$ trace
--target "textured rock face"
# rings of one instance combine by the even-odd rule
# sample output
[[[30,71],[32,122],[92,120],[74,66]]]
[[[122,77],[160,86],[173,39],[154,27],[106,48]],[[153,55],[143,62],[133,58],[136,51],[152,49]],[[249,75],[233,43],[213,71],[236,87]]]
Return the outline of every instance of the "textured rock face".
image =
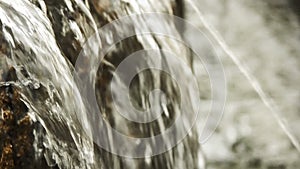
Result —
[[[31,120],[27,112],[28,110],[24,103],[20,99],[20,95],[18,89],[12,85],[0,88],[0,99],[1,115],[0,125],[1,151],[2,151],[0,163],[0,167],[4,169],[13,168],[15,167],[26,168],[31,165],[31,161],[34,157],[33,140],[33,125]]]
[[[0,168],[6,169],[15,168],[32,168],[32,161],[34,158],[33,139],[34,141],[33,130],[34,126],[28,114],[28,109],[25,104],[21,101],[20,92],[17,86],[8,84],[0,87],[0,109],[1,113],[0,120],[0,150],[1,154],[0,163]],[[1,79],[0,82],[11,81],[16,81],[17,79],[14,68],[10,67],[8,70],[2,69]]]
[[[69,79],[78,55],[85,41],[94,33],[96,29],[124,15],[136,13],[135,8],[150,11],[163,12],[183,16],[184,13],[181,0],[160,2],[153,0],[141,3],[120,1],[117,6],[109,1],[98,1],[94,0],[88,1],[51,0],[43,1],[33,0],[29,1],[17,1],[13,3],[6,1],[0,2],[0,90],[0,106],[1,110],[0,127],[0,168],[6,169],[19,168],[127,168],[198,168],[198,153],[199,147],[196,134],[183,140],[179,146],[167,152],[149,159],[134,159],[129,161],[107,152],[96,145],[84,135],[82,135],[74,115],[75,105],[68,105],[73,93],[68,91]],[[132,52],[143,49],[146,45],[136,37],[132,37],[117,45],[116,50],[108,54],[106,59],[109,64],[103,64],[104,71],[98,72],[96,93],[99,105],[104,112],[112,126],[121,128],[122,124],[117,123],[111,111],[107,94],[108,84],[112,76],[112,67],[116,66],[127,56]],[[154,123],[149,126],[134,124],[127,126],[133,135],[139,137],[151,136],[152,131],[159,134],[158,123]],[[162,84],[161,88],[169,89],[174,92],[174,86],[170,80],[161,75],[158,79]],[[139,94],[138,79],[131,86],[137,91],[133,94]],[[166,126],[176,117],[171,114],[169,119],[163,120]],[[150,90],[154,82],[150,80],[146,88]],[[156,42],[158,46],[163,47],[170,44]],[[170,113],[174,105],[169,105]],[[144,77],[151,77],[151,72],[149,73]]]
[[[21,97],[21,92],[20,88],[13,83],[17,81],[17,76],[14,68],[11,67],[6,70],[3,64],[0,70],[0,81],[1,85],[0,90],[0,168],[2,169],[25,168],[23,169],[40,168],[49,168],[46,163],[45,159],[40,159],[40,161],[35,157],[34,140],[34,129],[38,129],[40,126],[35,122],[33,122],[28,113],[29,110],[22,100]],[[6,43],[2,43],[3,46]],[[5,84],[5,82],[9,82]]]

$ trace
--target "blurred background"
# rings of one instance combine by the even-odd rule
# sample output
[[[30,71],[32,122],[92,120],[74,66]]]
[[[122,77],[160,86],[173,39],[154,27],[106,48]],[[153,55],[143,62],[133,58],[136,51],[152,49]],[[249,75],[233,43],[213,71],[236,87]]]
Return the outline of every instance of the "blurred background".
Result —
[[[298,142],[300,141],[300,46],[300,25],[299,27],[300,16],[299,1],[295,0],[266,0],[262,1],[256,0],[243,0],[239,1],[231,0],[199,0],[194,2],[207,20],[219,33],[224,39],[230,49],[241,61],[247,68],[252,75],[257,79],[265,93],[272,99],[279,109],[279,115],[281,119]],[[223,118],[217,130],[211,138],[202,146],[204,155],[206,158],[207,168],[211,169],[216,168],[256,168],[279,169],[291,168],[296,169],[300,166],[299,153],[272,113],[263,102],[253,88],[250,83],[230,58],[225,54],[221,54],[227,80],[227,100]],[[186,5],[187,17],[192,23],[197,23],[201,26],[197,13],[188,4]],[[205,87],[200,93],[205,95],[206,92]],[[202,76],[201,70],[198,70],[198,77]],[[194,65],[196,70],[198,65]]]

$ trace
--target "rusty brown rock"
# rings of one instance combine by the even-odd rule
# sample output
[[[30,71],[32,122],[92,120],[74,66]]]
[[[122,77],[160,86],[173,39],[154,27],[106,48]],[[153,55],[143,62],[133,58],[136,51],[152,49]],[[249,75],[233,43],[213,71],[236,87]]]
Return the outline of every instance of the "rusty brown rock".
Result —
[[[0,109],[1,113],[0,124],[0,152],[1,156],[0,163],[0,169],[25,168],[29,168],[31,165],[33,157],[33,124],[27,113],[28,110],[24,103],[21,101],[19,91],[14,85],[0,87]]]
[[[9,169],[14,168],[14,164],[13,155],[12,145],[10,144],[5,144],[3,148],[0,161],[0,165],[1,169]]]

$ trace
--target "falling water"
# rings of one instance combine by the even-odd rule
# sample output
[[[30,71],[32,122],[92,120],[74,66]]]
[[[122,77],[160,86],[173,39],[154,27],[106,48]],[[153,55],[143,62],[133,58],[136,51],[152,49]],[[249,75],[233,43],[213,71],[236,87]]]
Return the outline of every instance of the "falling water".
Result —
[[[91,122],[88,118],[91,110],[87,107],[85,98],[80,95],[80,90],[74,80],[74,67],[81,50],[89,37],[96,34],[96,42],[92,45],[97,45],[101,50],[103,42],[110,44],[114,35],[111,29],[103,32],[98,32],[98,28],[114,20],[126,15],[148,12],[162,12],[176,15],[180,9],[173,1],[156,1],[152,0],[144,1],[119,1],[111,2],[107,1],[55,0],[48,1],[38,0],[20,0],[14,1],[2,0],[0,4],[1,36],[1,67],[4,71],[1,87],[15,86],[21,95],[21,99],[28,109],[28,113],[36,127],[34,127],[34,161],[31,166],[45,167],[40,161],[45,158],[47,166],[62,168],[136,168],[142,167],[147,168],[199,168],[198,160],[199,148],[196,132],[192,133],[173,149],[154,157],[138,158],[139,159],[122,158],[112,154],[97,146],[86,130]],[[108,82],[114,70],[122,60],[133,52],[143,49],[167,49],[179,54],[187,63],[190,59],[188,51],[174,41],[151,35],[145,36],[134,36],[121,42],[105,57],[98,70],[94,69],[90,72],[98,75],[95,81],[95,90],[100,111],[103,117],[115,128],[137,137],[154,136],[170,124],[179,112],[178,107],[178,98],[174,81],[165,74],[154,71],[147,71],[139,76],[131,85],[134,89],[132,95],[142,101],[132,101],[137,107],[146,108],[149,104],[147,91],[157,88],[167,91],[165,96],[169,101],[162,107],[157,107],[165,113],[165,118],[153,123],[149,126],[129,123],[121,123],[111,106],[108,94]],[[170,33],[179,35],[175,25],[166,22],[169,26]],[[17,79],[8,79],[9,72],[5,72],[9,67],[14,73]],[[121,34],[131,30],[127,30],[120,27],[115,27],[116,31]],[[148,18],[139,18],[137,25],[142,25]],[[184,67],[178,66],[176,71],[187,72]],[[111,144],[114,140],[108,137],[106,140]],[[190,81],[188,76],[180,81]],[[177,128],[178,134],[183,129]],[[166,62],[167,66],[173,64]],[[91,58],[91,63],[96,58]],[[134,26],[133,30],[139,30]],[[100,37],[99,33],[104,36]]]
[[[51,166],[56,163],[59,167],[71,165],[77,166],[81,168],[87,167],[91,163],[93,147],[92,141],[84,137],[84,133],[80,133],[79,125],[76,120],[75,111],[85,111],[83,106],[70,89],[72,85],[73,81],[70,65],[66,60],[57,45],[51,25],[45,14],[38,8],[28,1],[15,1],[17,2],[1,1],[1,25],[4,39],[3,43],[8,45],[6,62],[16,70],[17,80],[14,82],[6,82],[1,85],[12,84],[21,88],[22,98],[29,109],[29,112],[32,118],[42,124],[47,134],[43,138],[46,151],[46,158]]]
[[[7,104],[1,112],[0,127],[5,123],[4,119],[9,119],[9,112],[21,114],[15,125],[20,134],[13,142],[14,137],[6,130],[17,130],[13,127],[8,129],[4,127],[0,128],[0,134],[5,133],[0,139],[2,156],[0,160],[0,167],[11,168],[15,165],[24,168],[112,168],[116,169],[127,168],[176,168],[181,169],[204,168],[204,160],[199,143],[203,141],[198,129],[204,126],[201,122],[190,130],[190,123],[187,119],[191,118],[194,107],[199,107],[198,98],[194,94],[199,92],[193,85],[193,74],[200,70],[207,73],[210,69],[197,63],[194,52],[178,42],[195,35],[185,31],[187,25],[178,24],[163,17],[155,20],[147,15],[137,15],[156,12],[184,17],[185,6],[182,0],[138,0],[134,1],[124,0],[14,0],[0,0],[0,105]],[[233,53],[218,33],[206,21],[203,15],[192,1],[188,0],[190,7],[197,11],[196,19],[200,29],[207,34],[217,50],[213,52],[206,39],[194,39],[193,43],[199,45],[204,55],[208,55],[213,66],[217,59],[218,49],[222,49],[235,63],[273,114],[294,147],[300,150],[297,138],[288,128],[272,100],[259,82]],[[139,142],[132,143],[120,141],[104,124],[108,123],[115,130],[130,137],[141,138],[154,137],[174,125],[176,138],[183,133],[188,135],[178,143],[166,136],[158,141],[154,139],[144,146]],[[201,108],[208,109],[212,95],[206,94],[214,90],[204,83],[209,75],[205,74],[201,82],[197,79],[201,92]],[[154,114],[161,113],[162,117],[155,121],[152,116],[140,116],[138,113],[149,109]],[[121,24],[116,21],[129,15],[135,16],[133,24]],[[177,39],[151,33],[144,35],[140,33],[151,32],[160,29],[165,30],[165,34],[173,34]],[[129,71],[136,74],[130,83],[126,84],[126,75]],[[195,120],[205,120],[207,111],[202,110]],[[176,59],[166,59],[169,53],[164,51],[172,51]],[[211,123],[219,122],[220,117],[213,116]],[[182,111],[180,102],[191,107]],[[124,102],[127,91],[130,96],[129,102]],[[181,74],[177,80],[169,74]],[[181,114],[186,114],[187,118],[177,118]],[[166,71],[158,71],[157,68],[164,67]],[[22,163],[23,155],[29,158]],[[155,68],[142,70],[143,66]],[[30,126],[25,122],[30,116]],[[105,25],[113,23],[117,25],[105,27]],[[216,126],[212,124],[210,129],[214,131]],[[182,123],[173,125],[177,119]],[[127,37],[120,41],[116,41],[121,37]],[[98,143],[106,143],[106,147]],[[95,96],[95,100],[91,99],[90,96]],[[119,102],[119,107],[113,104]],[[180,87],[184,83],[185,88]]]

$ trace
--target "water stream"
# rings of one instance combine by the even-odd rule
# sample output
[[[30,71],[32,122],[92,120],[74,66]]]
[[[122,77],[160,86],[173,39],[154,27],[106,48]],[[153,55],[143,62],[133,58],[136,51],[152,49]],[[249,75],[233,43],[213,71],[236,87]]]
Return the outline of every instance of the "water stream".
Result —
[[[89,128],[91,109],[85,104],[87,100],[81,96],[73,75],[77,57],[90,36],[96,34],[96,40],[94,44],[102,49],[102,43],[109,43],[115,35],[112,30],[106,29],[102,37],[98,36],[98,28],[122,16],[144,12],[163,12],[172,14],[176,7],[173,1],[117,1],[113,2],[105,1],[89,1],[71,0],[59,1],[54,0],[48,1],[28,1],[24,0],[10,1],[2,0],[0,4],[1,36],[1,45],[5,48],[1,53],[1,66],[14,68],[17,80],[1,82],[1,86],[16,85],[20,90],[22,100],[29,109],[28,113],[33,121],[41,126],[34,129],[35,164],[44,158],[50,167],[69,168],[138,168],[142,166],[148,168],[198,168],[198,162],[199,144],[197,140],[197,133],[191,134],[173,149],[154,157],[140,158],[136,159],[124,158],[112,154],[99,147],[84,129]],[[172,50],[176,53],[181,53],[181,57],[185,60],[189,60],[188,52],[175,42],[151,35],[128,38],[116,45],[115,49],[109,52],[102,63],[103,70],[92,69],[91,74],[98,74],[94,84],[98,103],[101,114],[113,127],[133,136],[141,137],[154,136],[170,124],[179,112],[177,107],[178,101],[173,80],[156,71],[147,71],[139,76],[131,86],[135,89],[132,95],[142,101],[133,101],[133,104],[143,109],[149,107],[148,91],[157,88],[167,91],[166,96],[152,96],[156,97],[167,97],[166,106],[155,108],[166,113],[164,118],[149,125],[122,122],[111,107],[108,94],[108,83],[113,70],[126,56],[135,51],[151,48]],[[125,34],[127,30],[121,27],[114,27],[119,34]],[[176,26],[170,25],[169,32],[177,34]],[[143,25],[147,18],[139,18],[137,25]],[[108,134],[106,140],[110,145],[114,141]],[[176,70],[188,71],[179,66]],[[178,134],[182,129],[178,127],[176,130]],[[180,81],[189,81],[188,77]],[[93,56],[89,60],[93,62]],[[83,66],[81,71],[85,71]]]
[[[212,166],[222,167],[221,161],[227,168],[247,166],[254,159],[259,159],[268,165],[272,155],[283,151],[291,157],[287,160],[280,158],[288,166],[294,164],[299,154],[299,136],[295,129],[298,125],[290,125],[286,120],[299,119],[296,105],[299,100],[299,91],[289,79],[293,78],[298,82],[297,58],[289,55],[300,53],[295,47],[298,43],[291,26],[270,28],[262,21],[263,15],[256,11],[267,11],[267,7],[254,7],[244,2],[235,3],[230,0],[220,3],[213,0],[200,2],[177,0],[114,0],[0,0],[0,93],[4,90],[7,96],[0,95],[0,106],[5,97],[14,98],[11,93],[20,95],[20,102],[26,106],[24,117],[29,116],[31,120],[32,148],[32,161],[21,168],[87,168],[96,169],[151,168],[182,169],[205,168],[205,161]],[[239,52],[254,60],[252,67],[259,67],[261,61],[270,62],[269,55],[273,55],[282,60],[268,65],[267,82],[257,73],[253,73],[247,68],[251,61],[245,66],[242,58],[235,56],[234,51]],[[245,24],[247,28],[233,28],[237,33],[245,31],[250,34],[255,30],[258,41],[265,44],[258,46],[257,56],[250,57],[254,50],[243,43],[249,43],[248,46],[255,45],[255,35],[249,42],[240,38],[230,31],[232,23]],[[225,64],[229,83],[229,106],[222,129],[216,127],[222,116],[226,94],[224,73],[220,61]],[[273,128],[281,132],[272,135],[285,146],[280,146],[272,139],[265,139],[264,135],[256,131],[264,127],[261,123],[270,118],[270,114],[276,116],[265,130],[269,132]],[[12,164],[3,162],[4,157],[0,157],[0,167],[12,168],[22,156],[14,152]],[[282,76],[288,80],[284,81],[289,87],[282,87],[273,74],[278,66],[279,73],[292,72]],[[233,103],[236,96],[240,102],[241,97],[252,106],[247,107],[246,115],[240,115],[245,104],[238,102],[237,109]],[[13,143],[10,134],[5,133],[8,143],[0,139],[0,143],[14,150],[18,143]],[[248,142],[250,147],[263,144],[267,151],[266,155],[258,150],[247,150]],[[291,34],[271,36],[271,30],[284,32],[290,29]],[[205,143],[217,128],[217,133],[210,144],[204,144],[204,151],[200,144]],[[209,24],[205,17],[215,22],[222,35]],[[12,100],[8,106],[13,113],[18,108]],[[292,65],[290,69],[280,68],[281,62]],[[0,128],[3,123],[5,110],[1,110]],[[242,72],[241,77],[233,79],[238,69]],[[254,88],[247,92],[243,93],[249,83]],[[185,17],[189,23],[179,19],[170,15]],[[247,16],[252,16],[251,22],[243,22]],[[257,25],[257,29],[247,29],[251,24]],[[237,9],[236,13],[225,8]],[[281,45],[285,41],[289,41],[287,46]],[[282,96],[273,99],[272,94]],[[235,123],[233,119],[238,119],[242,121]],[[299,25],[291,20],[291,25]],[[268,112],[256,115],[255,112]],[[7,153],[4,147],[0,152]],[[236,14],[241,14],[240,21]],[[229,65],[232,60],[235,66]],[[294,98],[289,101],[288,95]],[[197,51],[202,51],[199,57]],[[249,118],[254,123],[250,125]],[[16,121],[16,126],[22,122]],[[213,11],[211,16],[206,14]],[[122,134],[117,135],[115,130]],[[1,127],[0,134],[4,131]]]

